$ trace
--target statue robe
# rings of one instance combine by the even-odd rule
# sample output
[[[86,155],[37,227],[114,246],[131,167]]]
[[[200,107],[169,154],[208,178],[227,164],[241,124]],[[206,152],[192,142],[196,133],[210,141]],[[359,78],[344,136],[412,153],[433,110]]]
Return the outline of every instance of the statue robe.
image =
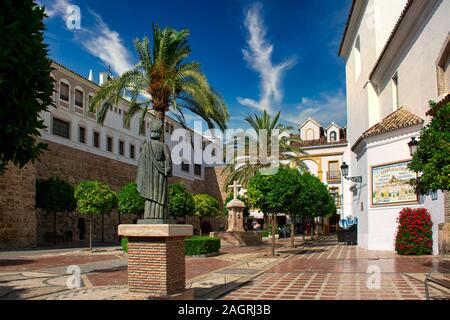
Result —
[[[157,140],[151,140],[150,142],[146,142],[142,147],[138,161],[137,178],[137,191],[146,199],[144,219],[166,219],[169,217],[168,206],[168,178],[172,173],[172,164],[170,151],[167,145]]]

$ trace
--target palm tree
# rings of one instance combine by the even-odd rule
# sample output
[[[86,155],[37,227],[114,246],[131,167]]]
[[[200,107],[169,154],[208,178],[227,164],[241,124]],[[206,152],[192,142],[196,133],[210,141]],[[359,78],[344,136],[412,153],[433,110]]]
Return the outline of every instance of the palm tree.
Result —
[[[118,104],[125,92],[129,94],[130,100],[130,105],[125,115],[125,125],[129,126],[131,120],[136,113],[141,113],[139,130],[140,134],[145,134],[145,119],[150,109],[154,111],[156,118],[164,122],[166,112],[171,111],[184,127],[185,125],[184,112],[187,110],[203,118],[210,128],[217,126],[223,131],[226,127],[226,123],[229,117],[226,105],[222,97],[211,87],[198,62],[185,62],[192,51],[188,43],[189,31],[185,30],[177,31],[170,28],[162,29],[153,24],[153,48],[150,49],[148,37],[144,37],[142,41],[135,39],[134,44],[139,60],[135,68],[124,73],[120,77],[109,79],[97,92],[93,98],[90,107],[90,112],[98,112],[98,122],[103,123],[110,106]],[[164,141],[164,135],[161,135],[161,140]]]
[[[236,180],[245,187],[253,176],[258,172],[270,167],[272,163],[262,163],[260,157],[256,157],[250,150],[250,146],[257,146],[258,150],[266,147],[259,144],[260,140],[260,135],[267,134],[267,144],[268,156],[270,157],[270,151],[272,146],[271,141],[271,137],[274,130],[278,130],[279,136],[278,142],[279,144],[279,161],[281,165],[289,165],[293,163],[302,171],[308,171],[307,167],[300,158],[304,153],[301,149],[292,144],[294,142],[301,142],[299,138],[293,137],[290,133],[291,127],[279,124],[280,112],[273,119],[265,110],[262,117],[256,115],[246,117],[245,120],[254,130],[257,136],[235,137],[228,145],[234,147],[235,151],[233,157],[224,168],[222,174],[226,176],[225,183],[225,187]]]

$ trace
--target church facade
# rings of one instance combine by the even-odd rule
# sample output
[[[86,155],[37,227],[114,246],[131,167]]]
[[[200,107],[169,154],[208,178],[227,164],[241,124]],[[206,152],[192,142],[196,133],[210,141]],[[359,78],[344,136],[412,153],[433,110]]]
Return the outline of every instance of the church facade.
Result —
[[[435,255],[443,250],[443,245],[449,238],[443,231],[450,220],[449,195],[440,191],[429,196],[418,196],[407,182],[418,174],[407,169],[407,165],[411,158],[408,145],[412,138],[420,139],[420,130],[431,120],[427,115],[429,101],[441,102],[448,101],[450,45],[449,41],[450,21],[448,15],[450,8],[450,0],[354,0],[347,23],[339,54],[346,62],[348,146],[343,159],[349,166],[349,177],[361,177],[362,183],[343,180],[344,193],[349,195],[343,206],[344,215],[358,217],[358,246],[373,250],[393,250],[399,211],[405,207],[425,207],[430,211],[433,223],[433,251]]]

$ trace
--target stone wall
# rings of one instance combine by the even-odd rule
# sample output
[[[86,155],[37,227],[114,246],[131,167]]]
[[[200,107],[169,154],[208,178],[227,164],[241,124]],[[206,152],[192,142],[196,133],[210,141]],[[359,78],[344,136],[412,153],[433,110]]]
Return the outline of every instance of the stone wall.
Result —
[[[36,246],[36,228],[35,205],[35,168],[30,164],[21,169],[12,165],[8,166],[4,174],[0,178],[0,248],[8,248],[6,249],[25,247],[32,247]]]
[[[49,145],[48,150],[44,152],[39,162],[27,166],[21,170],[13,166],[8,167],[4,175],[0,177],[0,248],[8,248],[31,247],[53,243],[54,221],[54,214],[48,214],[39,209],[35,210],[35,179],[46,179],[56,176],[74,185],[86,180],[96,180],[104,182],[117,192],[125,185],[135,180],[136,168],[135,166],[74,149],[48,141],[42,141]],[[74,213],[58,213],[56,217],[56,231],[62,230],[65,241],[78,242],[88,242],[90,218]],[[220,170],[213,168],[205,168],[205,181],[190,181],[176,177],[170,178],[169,183],[181,182],[193,193],[207,193],[219,199],[222,213],[225,194],[222,190],[223,179],[220,174]],[[104,242],[118,243],[117,227],[120,223],[125,224],[133,223],[138,217],[121,215],[115,210],[110,214],[104,216]],[[93,242],[101,242],[101,216],[93,218]],[[226,228],[226,219],[219,217],[204,220],[209,222],[215,231]],[[199,223],[197,218],[188,217],[186,222],[194,225],[195,230],[199,231]]]

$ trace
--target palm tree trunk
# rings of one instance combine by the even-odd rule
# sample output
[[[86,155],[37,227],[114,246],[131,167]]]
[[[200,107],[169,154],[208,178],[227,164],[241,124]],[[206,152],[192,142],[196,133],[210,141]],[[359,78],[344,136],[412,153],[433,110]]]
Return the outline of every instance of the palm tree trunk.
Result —
[[[165,138],[165,110],[155,110],[156,119],[161,120],[163,124],[162,131],[160,138],[160,141],[163,142],[164,142]]]

